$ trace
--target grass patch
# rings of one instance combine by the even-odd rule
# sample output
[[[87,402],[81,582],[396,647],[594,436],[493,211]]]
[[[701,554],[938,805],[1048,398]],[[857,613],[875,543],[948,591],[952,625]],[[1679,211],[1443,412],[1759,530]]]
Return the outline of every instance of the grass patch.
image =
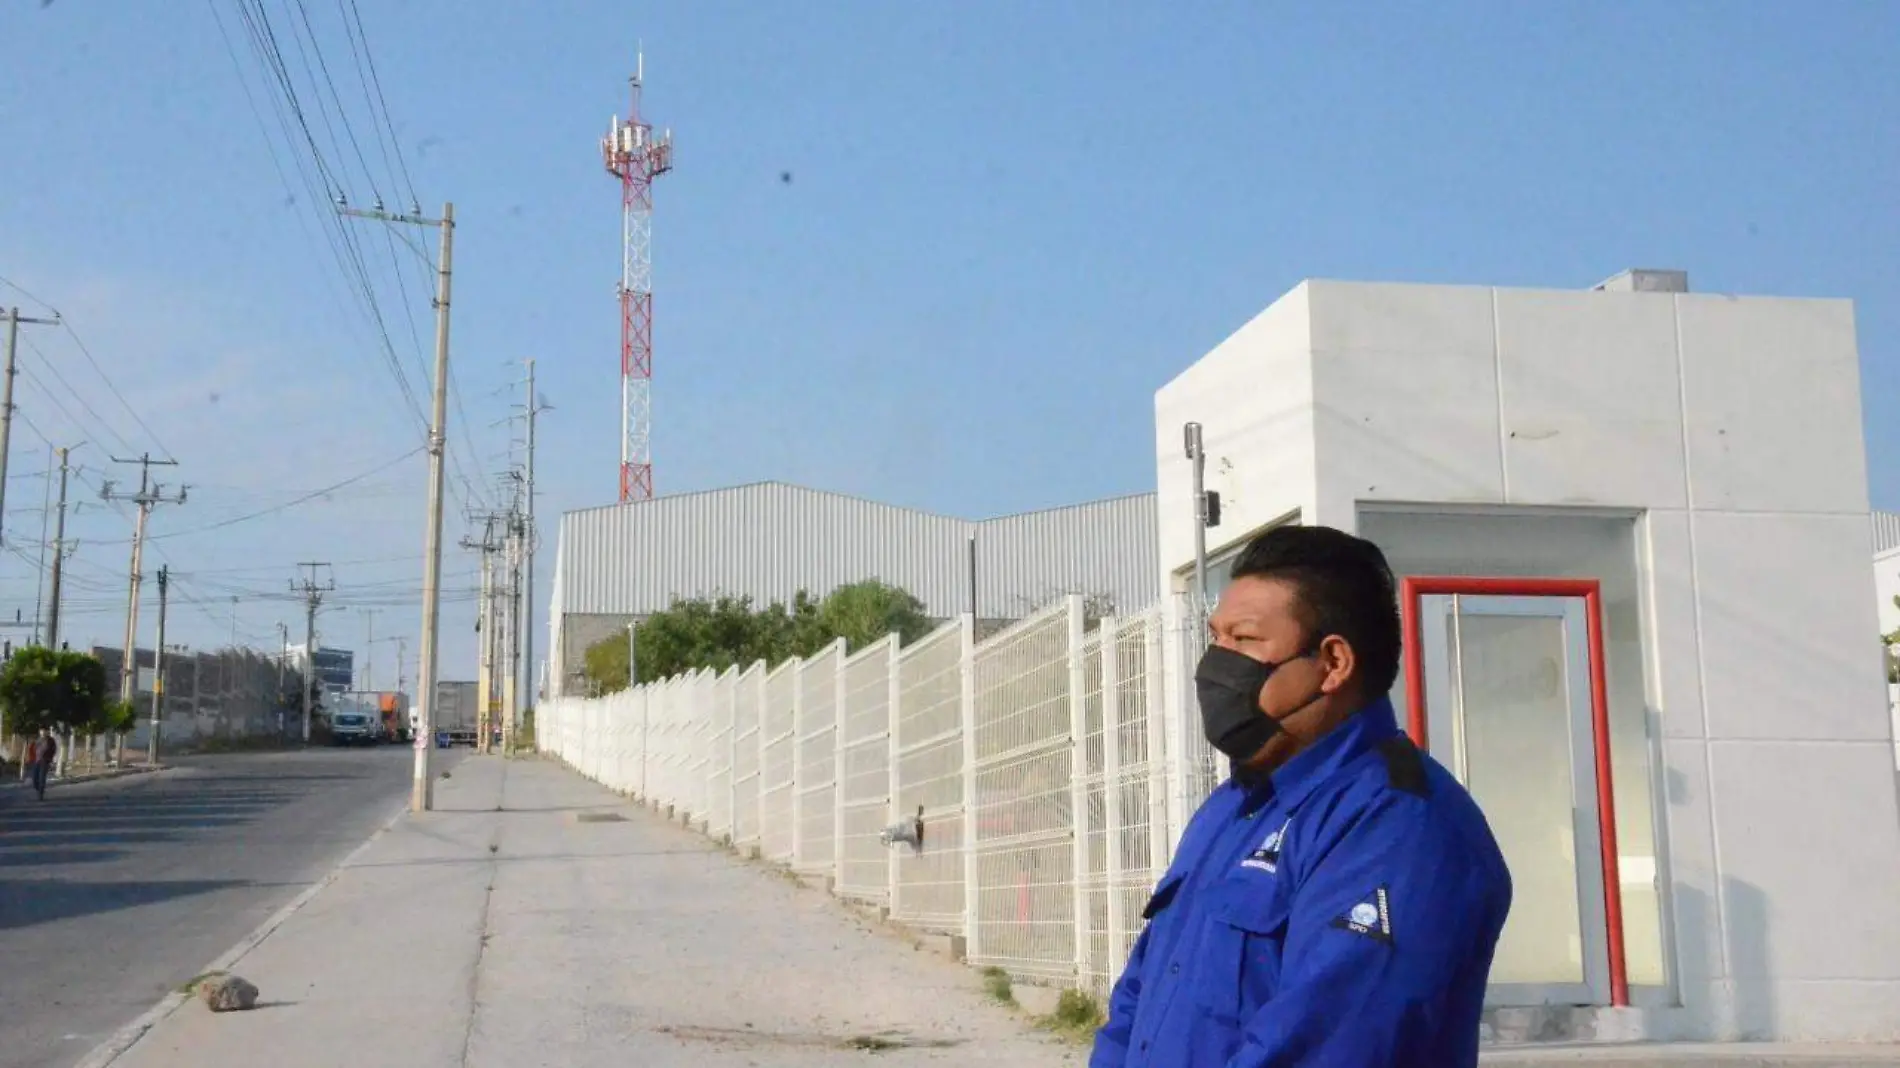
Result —
[[[1092,995],[1081,990],[1069,989],[1061,992],[1054,1011],[1037,1022],[1039,1026],[1072,1043],[1087,1043],[1106,1022],[1105,1014],[1099,1001]]]
[[[214,979],[223,977],[226,973],[219,971],[211,971],[195,976],[176,988],[176,992],[187,995],[194,994],[202,983]]]
[[[987,996],[1001,1004],[1010,1005],[1015,1004],[1012,979],[1007,971],[999,967],[992,966],[983,969],[981,973],[983,989]]]

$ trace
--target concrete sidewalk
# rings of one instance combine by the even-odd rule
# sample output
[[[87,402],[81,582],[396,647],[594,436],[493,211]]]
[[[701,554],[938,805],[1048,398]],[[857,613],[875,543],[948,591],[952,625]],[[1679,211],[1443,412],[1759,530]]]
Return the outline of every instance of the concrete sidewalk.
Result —
[[[1083,1052],[1029,1028],[1023,1017],[984,1000],[975,972],[873,930],[825,896],[746,864],[548,761],[471,758],[438,784],[436,812],[400,819],[344,865],[333,880],[230,968],[262,989],[252,1012],[214,1015],[193,999],[163,1017],[111,1063],[117,1068],[236,1068],[502,1066],[821,1066],[861,1064],[872,1047],[881,1062],[1035,1068],[1082,1063]]]
[[[436,812],[400,819],[348,860],[332,879],[230,966],[263,991],[257,1010],[213,1016],[196,999],[177,1005],[117,1058],[97,1053],[85,1068],[327,1068],[572,1067],[684,1068],[765,1065],[807,1068],[862,1064],[869,1048],[889,1064],[983,1064],[1003,1068],[1050,1068],[1084,1063],[1085,1052],[1033,1030],[1025,1018],[982,997],[977,973],[873,928],[826,896],[737,859],[551,762],[470,757],[438,784]],[[1803,1066],[1900,1064],[1895,1049],[1734,1046],[1495,1048],[1483,1055],[1486,1068],[1684,1066]]]

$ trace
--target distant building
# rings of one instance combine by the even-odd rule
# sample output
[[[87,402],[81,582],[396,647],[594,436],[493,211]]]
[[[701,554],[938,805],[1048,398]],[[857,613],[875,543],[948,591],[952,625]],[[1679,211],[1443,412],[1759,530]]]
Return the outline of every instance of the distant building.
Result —
[[[581,677],[586,648],[683,598],[750,595],[757,604],[791,600],[800,589],[820,597],[845,584],[875,578],[913,593],[932,617],[946,619],[969,611],[990,625],[1023,617],[1064,593],[1081,593],[1112,609],[1133,612],[1153,604],[1161,589],[1152,563],[1157,556],[1155,494],[1147,493],[978,521],[960,519],[783,483],[767,482],[570,512],[562,517],[550,603],[549,692],[570,692]]]
[[[337,695],[354,690],[353,652],[349,650],[318,646],[315,659],[315,673],[325,692]],[[303,672],[309,659],[306,645],[291,645],[281,657],[290,670]]]

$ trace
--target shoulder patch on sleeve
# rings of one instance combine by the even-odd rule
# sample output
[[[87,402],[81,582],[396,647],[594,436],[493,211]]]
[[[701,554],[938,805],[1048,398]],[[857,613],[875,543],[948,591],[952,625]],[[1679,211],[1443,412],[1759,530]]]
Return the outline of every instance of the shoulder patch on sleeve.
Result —
[[[1429,784],[1423,757],[1410,738],[1399,733],[1381,743],[1378,748],[1384,759],[1390,785],[1396,789],[1422,797],[1429,794]]]
[[[1388,889],[1382,885],[1332,921],[1331,926],[1387,944],[1393,943],[1393,934],[1390,920]]]

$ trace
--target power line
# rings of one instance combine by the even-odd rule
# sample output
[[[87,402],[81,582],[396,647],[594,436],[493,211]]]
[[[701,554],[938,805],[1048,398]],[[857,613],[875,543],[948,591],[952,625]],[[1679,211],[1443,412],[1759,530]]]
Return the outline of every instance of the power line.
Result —
[[[422,452],[422,447],[417,447],[390,461],[327,486],[311,491],[289,501],[267,508],[224,520],[193,528],[153,535],[150,540],[166,539],[207,532],[224,528],[282,512],[334,491],[371,477],[398,465]]]

